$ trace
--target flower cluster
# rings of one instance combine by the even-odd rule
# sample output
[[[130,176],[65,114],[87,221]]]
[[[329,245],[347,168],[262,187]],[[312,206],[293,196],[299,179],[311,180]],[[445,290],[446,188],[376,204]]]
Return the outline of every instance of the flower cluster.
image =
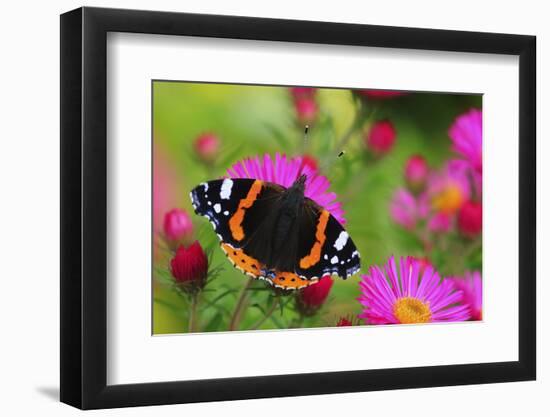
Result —
[[[440,169],[430,169],[425,159],[420,155],[412,155],[406,162],[404,176],[406,187],[397,189],[390,204],[390,214],[395,222],[410,231],[417,231],[423,227],[430,233],[448,233],[456,228],[462,236],[473,240],[481,234],[482,227],[481,178],[481,150],[482,146],[481,137],[482,128],[481,121],[481,111],[474,109],[458,117],[449,130],[452,143],[452,149],[459,153],[458,157],[448,160]]]

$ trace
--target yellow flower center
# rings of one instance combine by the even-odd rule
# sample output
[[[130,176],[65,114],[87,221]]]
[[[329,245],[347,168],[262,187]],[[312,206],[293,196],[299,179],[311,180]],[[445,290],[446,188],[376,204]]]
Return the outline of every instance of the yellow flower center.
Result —
[[[431,321],[431,311],[429,307],[429,303],[424,303],[418,299],[413,297],[404,297],[397,300],[393,309],[394,314],[398,321],[403,324],[420,323],[426,323]]]
[[[446,214],[452,214],[456,212],[461,206],[464,198],[461,190],[459,186],[455,184],[450,184],[441,191],[441,192],[434,196],[431,201],[433,208],[437,211],[442,212]]]

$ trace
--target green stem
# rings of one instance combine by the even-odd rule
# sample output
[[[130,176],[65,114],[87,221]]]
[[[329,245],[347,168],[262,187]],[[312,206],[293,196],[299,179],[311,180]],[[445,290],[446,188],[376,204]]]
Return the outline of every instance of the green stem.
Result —
[[[247,297],[247,291],[254,279],[250,277],[246,282],[241,291],[234,311],[229,325],[229,330],[232,331],[237,330],[239,325],[242,313]]]
[[[265,313],[264,317],[263,317],[256,322],[250,329],[253,330],[257,329],[267,321],[273,314],[277,308],[280,304],[280,300],[279,297],[276,297],[268,311]]]
[[[193,293],[191,296],[191,303],[189,313],[188,333],[192,333],[196,331],[197,310],[198,302],[198,293]]]

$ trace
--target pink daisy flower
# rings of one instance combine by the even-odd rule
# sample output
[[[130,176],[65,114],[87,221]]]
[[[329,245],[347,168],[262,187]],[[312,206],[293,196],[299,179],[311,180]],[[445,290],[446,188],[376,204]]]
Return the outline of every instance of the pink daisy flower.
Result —
[[[462,291],[462,302],[470,307],[471,320],[482,320],[482,281],[481,274],[478,270],[473,272],[467,272],[463,278],[454,278],[454,283],[456,288]]]
[[[397,189],[390,203],[390,215],[394,222],[409,230],[413,230],[416,226],[418,221],[426,217],[428,213],[429,209],[425,196],[421,196],[417,198],[410,192],[403,188]]]
[[[482,112],[478,109],[472,109],[457,117],[448,132],[453,142],[453,150],[461,155],[470,162],[473,168],[477,173],[481,174],[482,170]]]
[[[315,171],[307,164],[303,163],[302,157],[289,158],[283,154],[276,153],[274,161],[268,153],[261,157],[257,156],[252,158],[248,158],[238,162],[233,165],[227,171],[228,176],[232,178],[252,178],[274,183],[287,188],[291,186],[300,174],[305,174],[307,178],[305,185],[305,196],[311,199],[331,213],[341,224],[345,224],[344,212],[341,202],[336,201],[337,195],[333,192],[327,192],[330,186],[330,182],[327,178]]]
[[[400,324],[465,321],[470,318],[470,308],[462,302],[463,292],[455,289],[452,279],[441,279],[438,273],[430,266],[425,267],[424,272],[420,274],[421,264],[414,258],[401,258],[399,264],[399,270],[392,255],[383,269],[377,266],[372,266],[369,270],[369,274],[363,275],[360,284],[362,296],[358,299],[365,309],[359,316],[364,319],[370,324]]]

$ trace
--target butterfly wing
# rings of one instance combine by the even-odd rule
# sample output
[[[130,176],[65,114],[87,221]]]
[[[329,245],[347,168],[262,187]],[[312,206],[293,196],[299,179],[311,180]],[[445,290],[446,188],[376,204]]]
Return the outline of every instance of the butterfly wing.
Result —
[[[329,212],[307,198],[299,223],[299,233],[298,256],[295,273],[309,279],[321,277],[327,275],[337,275],[345,279],[356,273],[360,268],[360,255],[354,243],[346,230]]]
[[[235,267],[250,276],[263,279],[278,287],[286,289],[299,289],[315,283],[321,277],[328,274],[335,274],[346,278],[359,270],[359,253],[344,229],[332,215],[308,198],[297,220],[295,239],[290,239],[284,249],[285,255],[294,267],[281,270],[266,268],[265,264],[272,254],[269,236],[276,218],[281,195],[286,189],[273,183],[252,179],[231,179],[227,178],[203,183],[193,189],[190,194],[191,200],[196,213],[208,218],[221,242],[221,246],[228,258]]]
[[[261,224],[262,212],[268,209],[264,201],[273,201],[282,190],[260,180],[248,179],[233,179],[227,178],[202,183],[193,189],[190,194],[192,204],[196,213],[207,218],[210,222],[221,241],[228,243],[235,247],[242,247],[254,234],[257,227]]]
[[[260,180],[248,179],[231,179],[227,178],[203,183],[193,189],[190,194],[192,204],[196,213],[205,217],[209,220],[220,240],[222,249],[235,267],[251,277],[269,279],[265,266],[255,254],[247,250],[247,245],[257,236],[263,234],[262,226],[273,210],[272,204],[276,203],[284,188]]]

